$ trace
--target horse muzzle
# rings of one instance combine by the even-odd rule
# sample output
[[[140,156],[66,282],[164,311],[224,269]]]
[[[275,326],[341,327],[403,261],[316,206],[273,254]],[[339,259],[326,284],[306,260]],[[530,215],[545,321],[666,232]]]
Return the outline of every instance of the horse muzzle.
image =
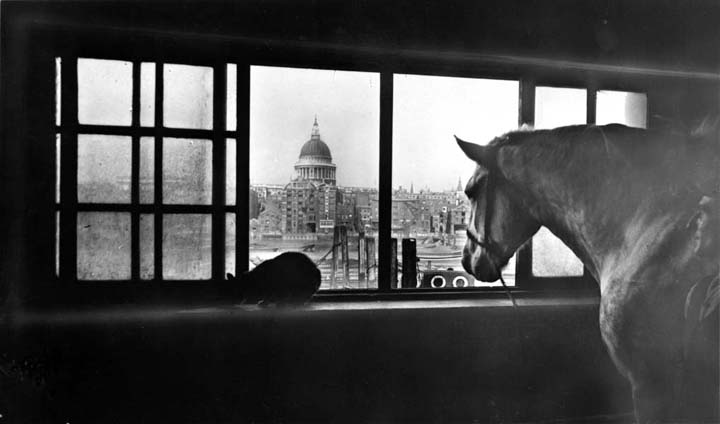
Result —
[[[478,279],[484,282],[492,282],[500,279],[500,268],[493,259],[489,253],[483,248],[475,244],[470,240],[468,240],[463,250],[462,264],[464,269]]]

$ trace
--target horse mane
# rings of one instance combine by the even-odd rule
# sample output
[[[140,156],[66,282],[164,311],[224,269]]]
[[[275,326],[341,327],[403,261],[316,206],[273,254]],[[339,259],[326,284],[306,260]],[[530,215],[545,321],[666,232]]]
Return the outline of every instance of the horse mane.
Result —
[[[523,129],[511,131],[492,140],[488,145],[500,148],[508,147],[517,152],[515,156],[525,163],[531,162],[548,173],[559,172],[582,178],[643,178],[649,184],[663,187],[665,192],[670,186],[677,190],[693,188],[706,192],[718,192],[720,161],[720,139],[714,131],[687,133],[667,132],[628,127],[620,124],[600,125],[576,125],[544,130],[531,130]]]

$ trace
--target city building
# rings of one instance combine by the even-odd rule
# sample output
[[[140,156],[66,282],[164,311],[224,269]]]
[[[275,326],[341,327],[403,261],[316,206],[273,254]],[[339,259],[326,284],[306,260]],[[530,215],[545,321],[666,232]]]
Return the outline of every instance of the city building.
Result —
[[[312,127],[310,139],[302,145],[298,159],[294,166],[294,179],[285,186],[282,204],[283,216],[282,230],[284,234],[326,233],[332,233],[336,220],[338,202],[342,202],[342,195],[338,193],[336,182],[336,166],[332,161],[332,156],[329,148],[320,136],[319,126],[316,117]]]
[[[256,196],[261,206],[257,210],[256,229],[262,234],[274,235],[279,234],[289,238],[305,237],[315,234],[332,234],[334,226],[341,225],[347,227],[350,232],[377,232],[379,227],[378,191],[374,188],[362,187],[337,187],[336,172],[338,167],[333,163],[330,149],[320,136],[319,124],[316,117],[312,126],[310,138],[301,147],[291,182],[284,185],[252,185],[251,195]],[[416,192],[412,182],[409,190],[401,186],[392,193],[392,232],[406,236],[414,236],[433,233],[448,234],[467,228],[470,207],[459,178],[458,185],[445,191],[434,192],[426,189]]]
[[[267,200],[262,203],[261,210],[257,219],[257,232],[256,237],[263,235],[278,235],[281,233],[283,218],[283,214],[279,202],[272,200]]]
[[[301,233],[315,233],[318,227],[316,209],[317,211],[317,200],[316,198],[317,188],[315,184],[309,181],[300,179],[292,181],[285,186],[284,196],[281,203],[282,217],[282,230],[283,234],[290,233],[296,234]]]

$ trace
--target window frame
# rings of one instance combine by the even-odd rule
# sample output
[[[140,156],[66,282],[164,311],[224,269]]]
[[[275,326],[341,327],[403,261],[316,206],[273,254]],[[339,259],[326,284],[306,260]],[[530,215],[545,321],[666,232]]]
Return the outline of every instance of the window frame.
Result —
[[[204,280],[162,280],[161,259],[162,213],[210,213],[212,217],[212,281],[224,279],[225,213],[236,213],[236,264],[238,274],[248,266],[249,212],[245,200],[249,195],[249,174],[250,66],[267,66],[380,73],[379,185],[378,286],[376,290],[328,290],[321,293],[324,298],[406,298],[433,296],[491,296],[503,293],[502,287],[437,289],[394,289],[391,280],[392,142],[393,74],[515,80],[519,82],[519,125],[534,123],[535,87],[540,86],[583,88],[587,93],[587,123],[595,123],[597,90],[618,90],[646,93],[648,112],[652,101],[648,81],[642,72],[580,64],[568,68],[565,63],[516,57],[450,53],[438,55],[420,51],[401,51],[300,42],[272,41],[242,38],[87,27],[76,28],[59,25],[34,24],[29,32],[42,47],[28,54],[31,62],[47,66],[46,71],[28,75],[28,83],[49,89],[32,100],[46,100],[46,107],[36,108],[28,102],[33,118],[42,122],[36,130],[44,141],[61,133],[61,144],[74,144],[74,150],[61,149],[61,203],[56,207],[54,189],[51,194],[51,229],[55,226],[55,212],[60,210],[60,276],[53,281],[35,284],[44,298],[78,301],[102,298],[112,303],[125,300],[209,299],[217,297],[213,285]],[[128,208],[131,214],[131,281],[78,281],[76,277],[76,214],[78,210],[76,178],[68,169],[77,169],[77,133],[128,134],[132,135],[132,200]],[[76,70],[65,67],[79,57],[133,62],[133,114],[131,127],[77,125],[77,88]],[[211,139],[213,143],[213,199],[210,205],[162,205],[160,182],[163,137],[195,137]],[[173,63],[213,67],[213,130],[161,128],[163,64]],[[531,272],[532,256],[530,242],[517,251],[515,292],[594,291],[597,285],[585,269],[583,277],[534,277]],[[139,205],[137,199],[139,140],[143,135],[155,138],[155,204]],[[140,280],[137,271],[139,264],[139,215],[146,212],[155,214],[155,280]],[[139,120],[140,64],[144,62],[156,63],[155,127],[141,127]],[[236,140],[237,188],[235,206],[225,206],[225,142],[228,138]],[[227,64],[237,64],[236,129],[229,132],[225,126],[226,111],[225,80]],[[54,107],[55,79],[51,77],[43,83],[40,78],[55,74],[55,57],[62,57],[62,124],[56,128],[54,113],[39,113]],[[55,270],[55,239],[48,240],[52,254],[43,256],[50,264],[42,269]],[[55,184],[55,169],[53,165],[47,173]],[[92,204],[93,212],[108,206]],[[71,126],[66,124],[68,115],[74,118]]]
[[[132,121],[130,126],[99,125],[79,124],[78,117],[77,59],[83,56],[62,55],[61,60],[62,72],[68,76],[62,79],[61,98],[61,123],[55,128],[56,134],[60,134],[61,157],[60,178],[60,203],[55,205],[55,210],[60,213],[60,271],[59,280],[65,283],[90,284],[94,286],[132,282],[142,284],[150,281],[140,279],[139,221],[141,214],[152,214],[154,218],[154,282],[178,284],[187,280],[162,279],[162,256],[163,218],[169,214],[195,214],[210,215],[212,222],[212,262],[211,279],[220,279],[224,277],[225,223],[225,213],[235,212],[236,207],[225,206],[225,147],[227,138],[235,138],[234,132],[225,130],[225,84],[226,67],[224,63],[207,63],[202,66],[211,66],[213,70],[213,129],[191,129],[167,128],[161,125],[146,127],[140,125],[140,70],[142,61],[132,60]],[[81,280],[77,278],[77,216],[78,212],[114,212],[129,213],[131,218],[130,242],[131,264],[130,280]],[[131,138],[131,199],[129,203],[109,203],[79,202],[77,193],[78,140],[80,134],[125,136]],[[209,140],[212,144],[212,183],[210,204],[185,204],[163,203],[163,143],[168,138]],[[154,201],[148,204],[139,202],[139,188],[140,139],[147,136],[154,140]],[[156,125],[163,122],[163,78],[165,62],[154,62],[156,66],[154,114]]]

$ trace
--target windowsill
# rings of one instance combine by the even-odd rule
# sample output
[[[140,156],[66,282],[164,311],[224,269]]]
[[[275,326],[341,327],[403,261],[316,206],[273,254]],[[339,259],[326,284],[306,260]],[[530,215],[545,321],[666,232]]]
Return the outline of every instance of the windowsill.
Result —
[[[263,318],[312,316],[316,314],[364,312],[373,313],[378,312],[436,310],[452,310],[472,308],[497,310],[502,309],[513,310],[511,300],[502,297],[464,298],[453,298],[403,299],[401,295],[391,298],[355,300],[339,300],[334,296],[320,296],[313,302],[299,307],[270,307],[264,308],[254,305],[232,304],[218,304],[206,306],[169,305],[165,306],[151,305],[132,305],[101,307],[89,307],[81,309],[68,307],[17,310],[10,318],[11,325],[20,326],[51,324],[69,325],[78,324],[109,323],[157,322],[179,320],[206,320],[213,321],[258,319]],[[539,296],[531,293],[516,293],[515,298],[517,305],[516,311],[522,313],[523,309],[581,307],[596,307],[600,299],[595,293],[579,292],[574,294],[546,295]]]

